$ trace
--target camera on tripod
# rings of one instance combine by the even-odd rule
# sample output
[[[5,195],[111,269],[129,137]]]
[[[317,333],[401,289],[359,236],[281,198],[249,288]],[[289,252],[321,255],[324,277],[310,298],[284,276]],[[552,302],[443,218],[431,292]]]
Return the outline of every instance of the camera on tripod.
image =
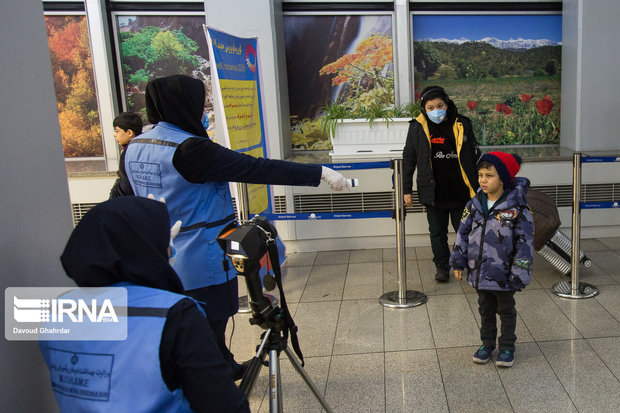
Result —
[[[241,382],[240,389],[249,396],[260,372],[265,356],[269,355],[269,371],[270,413],[279,413],[283,412],[279,359],[280,352],[285,351],[288,359],[310,389],[327,413],[332,411],[321,393],[303,369],[304,363],[297,335],[297,328],[288,309],[282,286],[280,266],[276,242],[277,230],[265,217],[256,215],[252,220],[238,226],[234,222],[225,227],[218,236],[217,240],[220,246],[231,260],[238,275],[245,277],[252,313],[251,324],[258,325],[266,330],[261,337],[261,342]],[[280,291],[280,302],[282,307],[275,305],[263,295],[260,276],[261,260],[267,255],[273,269],[275,282]],[[289,334],[295,354],[288,349]],[[299,362],[295,356],[299,357]]]
[[[225,253],[231,260],[237,274],[245,277],[246,285],[248,292],[250,308],[253,313],[249,323],[258,325],[265,329],[275,327],[281,330],[283,321],[280,308],[272,303],[268,298],[263,295],[261,279],[259,273],[262,258],[268,255],[272,261],[272,265],[279,265],[279,263],[274,263],[269,252],[270,248],[277,253],[275,246],[275,239],[277,232],[274,226],[264,217],[257,215],[247,222],[238,226],[233,223],[224,228],[217,237],[218,242]]]

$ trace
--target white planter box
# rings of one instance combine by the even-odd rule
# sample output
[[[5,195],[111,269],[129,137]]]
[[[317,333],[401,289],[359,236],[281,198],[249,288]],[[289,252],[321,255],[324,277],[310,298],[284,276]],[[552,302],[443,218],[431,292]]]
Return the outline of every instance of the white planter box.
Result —
[[[389,159],[401,157],[411,118],[395,118],[387,122],[383,119],[374,121],[371,127],[367,119],[346,119],[337,122],[335,134],[331,139],[333,150],[329,153],[333,161]]]

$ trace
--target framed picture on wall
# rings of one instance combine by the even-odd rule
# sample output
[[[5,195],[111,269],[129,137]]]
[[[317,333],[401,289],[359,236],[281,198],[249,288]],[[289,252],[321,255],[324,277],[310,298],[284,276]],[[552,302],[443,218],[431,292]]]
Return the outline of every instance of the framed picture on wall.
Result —
[[[561,14],[552,12],[463,14],[442,12],[412,12],[414,77],[417,97],[426,86],[437,85],[444,87],[461,112],[472,120],[476,137],[482,145],[517,145],[560,144],[562,18]]]
[[[123,109],[141,114],[145,125],[149,124],[146,114],[145,101],[145,90],[147,82],[152,78],[178,74],[190,76],[203,81],[206,91],[203,123],[211,136],[215,133],[214,111],[208,48],[203,28],[205,21],[204,14],[189,12],[142,12],[138,13],[124,12],[113,12],[112,16],[114,24],[114,33],[122,91]]]
[[[387,106],[394,105],[394,71],[392,34],[393,12],[350,12],[346,13],[288,12],[284,16],[284,29],[293,150],[325,150],[331,148],[330,138],[321,130],[321,117],[326,107],[335,104],[349,112],[373,105]]]
[[[100,158],[104,156],[103,142],[94,76],[87,21],[85,12],[45,12],[45,20],[59,117],[59,121],[64,154],[67,159],[73,160],[77,158]]]

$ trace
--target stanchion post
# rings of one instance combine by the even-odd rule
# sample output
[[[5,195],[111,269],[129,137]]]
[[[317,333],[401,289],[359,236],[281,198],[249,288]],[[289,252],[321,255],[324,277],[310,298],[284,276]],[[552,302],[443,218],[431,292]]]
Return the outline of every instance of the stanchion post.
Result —
[[[394,171],[394,189],[395,203],[394,218],[396,222],[397,269],[398,283],[398,291],[394,291],[383,294],[379,299],[379,303],[386,307],[395,308],[407,308],[417,306],[426,302],[426,295],[420,292],[411,290],[407,290],[406,265],[405,217],[404,197],[403,188],[403,163],[402,159],[391,160],[391,166]]]
[[[247,183],[236,183],[237,195],[237,207],[238,219],[240,224],[244,224],[248,222],[250,213],[249,206],[249,199],[248,192]]]
[[[598,288],[590,284],[579,282],[580,258],[580,238],[581,216],[581,177],[582,155],[579,151],[573,154],[573,181],[572,214],[572,237],[571,260],[571,282],[563,281],[555,284],[552,288],[552,292],[560,297],[569,298],[589,298],[598,294]]]

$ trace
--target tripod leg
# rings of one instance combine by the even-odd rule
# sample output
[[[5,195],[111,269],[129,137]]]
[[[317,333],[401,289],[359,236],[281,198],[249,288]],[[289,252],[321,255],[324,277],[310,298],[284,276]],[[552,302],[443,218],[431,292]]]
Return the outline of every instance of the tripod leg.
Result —
[[[283,413],[283,407],[282,394],[279,359],[278,352],[275,348],[269,352],[269,375],[270,413]]]
[[[324,398],[298,361],[296,357],[290,350],[287,346],[284,350],[294,368],[300,375],[306,384],[310,389],[323,408],[327,413],[333,413],[331,409]]]

